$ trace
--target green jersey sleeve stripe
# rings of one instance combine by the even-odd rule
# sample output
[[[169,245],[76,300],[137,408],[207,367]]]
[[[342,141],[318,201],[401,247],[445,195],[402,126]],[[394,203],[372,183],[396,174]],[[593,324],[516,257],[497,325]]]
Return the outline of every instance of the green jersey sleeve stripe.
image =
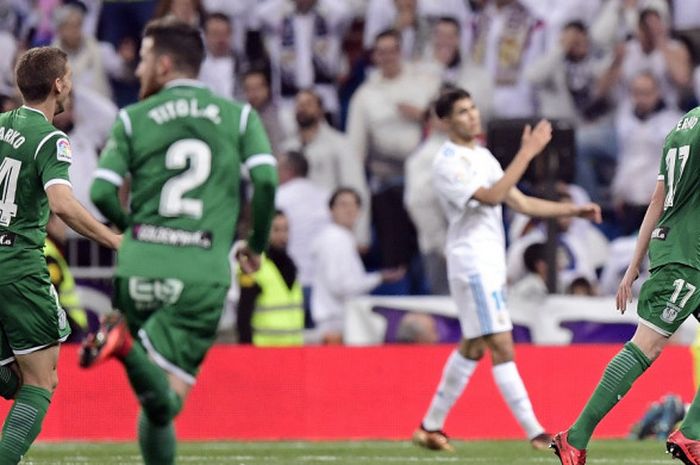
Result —
[[[126,135],[130,137],[132,136],[132,126],[130,118],[125,110],[124,111],[123,109],[119,111],[119,116],[122,121],[123,122]]]
[[[55,178],[48,181],[44,184],[44,191],[46,191],[50,186],[60,184],[62,185],[66,185],[72,188],[72,184],[68,181],[64,179],[59,178]]]
[[[242,135],[244,134],[247,128],[248,120],[250,113],[252,108],[250,104],[245,104],[242,110],[239,127],[239,134]]]
[[[94,178],[104,180],[118,187],[122,186],[123,182],[123,177],[114,171],[103,168],[95,170]]]
[[[52,132],[43,138],[38,145],[34,155],[34,159],[35,159],[45,143],[51,138],[54,136],[59,135],[63,137],[68,138],[68,136],[63,132],[58,130]]]
[[[277,164],[276,160],[274,156],[270,154],[256,154],[251,156],[245,161],[245,165],[248,170],[251,170],[256,167],[262,165],[267,165],[276,166]]]

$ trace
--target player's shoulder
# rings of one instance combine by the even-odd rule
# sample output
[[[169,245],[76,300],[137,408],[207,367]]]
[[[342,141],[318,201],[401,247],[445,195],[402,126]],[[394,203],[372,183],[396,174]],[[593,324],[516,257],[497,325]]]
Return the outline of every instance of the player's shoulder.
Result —
[[[692,109],[677,119],[676,125],[672,128],[667,137],[667,139],[674,137],[685,137],[689,136],[695,138],[700,131],[700,106]]]

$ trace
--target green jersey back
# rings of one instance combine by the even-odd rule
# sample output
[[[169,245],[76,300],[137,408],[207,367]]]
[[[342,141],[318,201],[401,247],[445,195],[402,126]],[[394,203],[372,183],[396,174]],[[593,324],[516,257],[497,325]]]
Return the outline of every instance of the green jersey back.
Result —
[[[663,180],[665,188],[664,210],[655,230],[653,231],[649,249],[651,268],[668,263],[680,263],[700,270],[700,106],[686,114],[666,138],[660,167],[659,180]]]
[[[131,187],[129,224],[118,254],[117,275],[153,278],[175,278],[193,282],[230,284],[229,252],[233,242],[239,207],[239,183],[241,164],[251,168],[260,163],[274,163],[269,142],[259,117],[249,106],[218,97],[197,81],[178,80],[172,82],[158,93],[121,111],[110,138],[101,156],[97,177],[117,185],[129,174]]]
[[[70,184],[68,171],[71,160],[71,147],[67,136],[53,126],[39,110],[24,106],[18,109],[0,114],[0,285],[12,282],[25,276],[47,270],[43,251],[49,211],[48,201],[45,191],[49,186],[56,184]]]

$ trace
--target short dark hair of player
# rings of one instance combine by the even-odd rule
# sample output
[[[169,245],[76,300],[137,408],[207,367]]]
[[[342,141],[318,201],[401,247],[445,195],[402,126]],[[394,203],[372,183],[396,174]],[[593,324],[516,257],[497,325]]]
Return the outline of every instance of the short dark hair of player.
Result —
[[[19,58],[15,71],[17,85],[25,101],[31,103],[36,103],[45,101],[50,96],[55,80],[64,77],[67,71],[67,54],[61,50],[55,47],[39,47],[30,49]]]
[[[465,89],[457,88],[441,93],[435,104],[435,110],[437,115],[441,120],[451,115],[454,108],[455,103],[460,100],[467,98],[471,98],[471,95]]]
[[[391,28],[392,29],[387,29],[379,33],[375,38],[374,44],[375,49],[379,41],[385,38],[394,38],[399,46],[399,48],[402,42],[402,37],[400,32],[395,29]]]
[[[358,192],[354,189],[350,187],[338,187],[332,194],[329,200],[328,204],[330,209],[334,207],[337,200],[341,195],[348,194],[352,195],[355,199],[358,207],[362,207],[362,200]]]
[[[149,22],[144,31],[144,38],[149,37],[153,39],[153,49],[156,55],[167,55],[172,58],[175,68],[192,76],[197,76],[205,55],[205,49],[201,34],[198,29],[182,21],[169,18],[163,18]]]
[[[208,14],[207,14],[203,23],[205,28],[205,30],[210,21],[217,20],[226,23],[230,28],[232,27],[230,17],[224,13],[220,12],[213,12]]]
[[[537,263],[540,261],[546,261],[546,244],[537,242],[530,245],[526,248],[523,254],[523,259],[525,267],[529,272],[536,273],[537,271]]]
[[[309,167],[308,161],[301,151],[292,151],[285,152],[286,159],[285,161],[289,168],[295,175],[295,176],[304,178],[308,175]]]

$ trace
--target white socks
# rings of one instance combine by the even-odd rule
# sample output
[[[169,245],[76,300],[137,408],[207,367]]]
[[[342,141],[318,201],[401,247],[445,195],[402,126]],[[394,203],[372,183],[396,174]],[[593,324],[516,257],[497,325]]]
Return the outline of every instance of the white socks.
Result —
[[[544,432],[544,429],[538,421],[535,415],[527,392],[514,362],[513,361],[493,366],[493,376],[502,396],[507,403],[512,413],[518,422],[525,431],[529,440]]]
[[[442,377],[422,424],[427,431],[442,430],[446,417],[456,400],[460,397],[477,366],[478,362],[463,357],[456,349],[450,356],[445,364]]]

